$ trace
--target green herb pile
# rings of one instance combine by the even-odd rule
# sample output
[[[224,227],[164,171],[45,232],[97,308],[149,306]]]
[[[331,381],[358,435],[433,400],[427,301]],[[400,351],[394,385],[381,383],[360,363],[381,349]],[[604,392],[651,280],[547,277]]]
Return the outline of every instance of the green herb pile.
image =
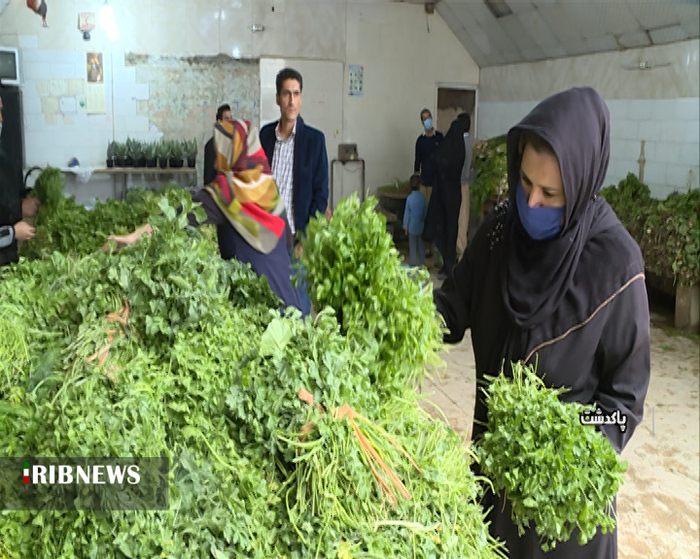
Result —
[[[531,366],[513,363],[513,379],[508,379],[502,374],[491,382],[484,391],[488,408],[488,428],[477,445],[482,472],[491,480],[497,493],[503,491],[512,505],[512,518],[521,533],[533,523],[544,551],[555,548],[557,541],[568,541],[576,527],[578,543],[584,544],[594,536],[599,526],[604,534],[615,529],[612,502],[623,480],[626,463],[620,463],[616,452],[605,436],[593,427],[581,424],[580,415],[592,406],[560,402],[559,395],[565,390],[547,388]]]
[[[496,137],[475,143],[473,153],[473,165],[475,178],[470,187],[470,195],[475,208],[481,208],[489,201],[496,203],[508,196],[507,168],[507,154],[506,135]]]
[[[700,284],[700,190],[692,189],[685,193],[673,192],[664,200],[651,198],[649,187],[640,181],[632,172],[616,186],[612,184],[600,191],[612,207],[626,228],[639,245],[644,257],[646,269],[661,278],[668,278],[678,285],[691,286]]]
[[[378,201],[373,196],[361,204],[354,194],[337,208],[332,220],[313,219],[307,227],[301,260],[311,286],[310,297],[315,308],[331,307],[336,310],[343,334],[367,346],[376,345],[378,353],[376,368],[370,372],[370,379],[376,389],[390,391],[402,390],[424,376],[426,364],[435,365],[439,363],[437,352],[442,344],[442,326],[436,315],[428,273],[424,270],[412,271],[402,265],[390,235],[386,234],[386,218],[375,210]]]
[[[22,255],[31,259],[42,258],[56,251],[67,254],[86,255],[100,248],[110,234],[127,234],[146,222],[150,216],[159,213],[158,200],[163,196],[167,196],[173,203],[181,197],[182,189],[175,185],[168,185],[156,191],[144,189],[132,189],[127,192],[127,203],[115,200],[97,201],[92,211],[76,203],[73,197],[64,197],[65,179],[63,173],[56,168],[48,167],[42,171],[36,181],[31,195],[39,199],[41,206],[35,220],[37,231],[35,239],[22,245]]]
[[[468,450],[444,423],[430,418],[420,407],[410,385],[398,387],[397,377],[385,372],[387,343],[397,343],[395,358],[409,361],[391,370],[418,373],[421,359],[436,359],[421,346],[410,352],[375,327],[360,336],[357,316],[353,318],[354,336],[346,336],[332,307],[302,321],[297,311],[279,312],[280,302],[265,282],[241,263],[221,260],[214,240],[187,227],[184,213],[177,216],[176,207],[204,215],[181,190],[179,199],[161,197],[156,204],[162,214],[149,218],[155,233],[115,254],[98,249],[85,254],[63,243],[66,253],[45,251],[39,260],[24,259],[0,272],[0,445],[8,456],[166,456],[170,463],[169,511],[0,511],[0,556],[70,558],[182,557],[193,558],[449,558],[492,559],[503,554],[487,533]],[[332,412],[346,403],[369,420],[361,429],[410,494],[393,504],[382,491],[348,419],[335,419]],[[415,321],[437,338],[440,328],[433,313],[431,326],[418,281],[406,279],[405,289],[417,296],[411,304],[427,313],[408,312],[383,319],[391,332],[400,318],[415,336]],[[381,235],[374,238],[375,258],[398,275],[375,275],[376,281],[403,282],[397,262],[382,254],[389,246]],[[359,235],[375,217],[340,207],[335,217],[352,214]],[[301,387],[309,391],[322,409],[310,405],[296,396]],[[415,461],[420,471],[386,437],[391,436]],[[394,286],[385,292],[402,295]],[[350,227],[343,244],[353,237]]]

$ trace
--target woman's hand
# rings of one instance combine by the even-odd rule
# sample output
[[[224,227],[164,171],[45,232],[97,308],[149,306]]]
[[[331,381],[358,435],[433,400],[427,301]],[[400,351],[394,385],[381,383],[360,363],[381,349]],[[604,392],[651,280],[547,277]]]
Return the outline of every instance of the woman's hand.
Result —
[[[109,250],[109,243],[110,239],[116,243],[116,250],[118,251],[122,249],[126,246],[132,245],[140,239],[145,234],[150,235],[152,232],[152,228],[149,223],[144,225],[128,235],[110,235],[107,240],[108,242],[103,245],[103,249],[107,251]]]
[[[24,221],[18,221],[14,226],[15,236],[16,240],[21,241],[26,241],[30,240],[35,237],[36,232],[36,228]]]
[[[133,233],[126,235],[112,235],[108,236],[107,243],[105,243],[103,247],[105,251],[109,250],[109,240],[116,242],[116,250],[118,251],[122,249],[127,246],[134,244],[136,240]]]
[[[297,242],[294,247],[294,257],[297,259],[301,258],[301,257],[303,253],[303,247],[301,243],[302,242]]]

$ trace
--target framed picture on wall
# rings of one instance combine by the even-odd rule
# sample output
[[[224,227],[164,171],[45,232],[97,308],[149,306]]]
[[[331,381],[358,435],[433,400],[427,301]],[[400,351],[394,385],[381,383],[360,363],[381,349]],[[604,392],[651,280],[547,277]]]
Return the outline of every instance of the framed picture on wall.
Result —
[[[86,75],[87,79],[86,90],[86,110],[88,114],[106,114],[106,100],[104,78],[104,64],[103,53],[99,52],[86,52]]]
[[[104,83],[104,76],[103,53],[91,52],[86,52],[86,65],[87,79],[88,83]]]

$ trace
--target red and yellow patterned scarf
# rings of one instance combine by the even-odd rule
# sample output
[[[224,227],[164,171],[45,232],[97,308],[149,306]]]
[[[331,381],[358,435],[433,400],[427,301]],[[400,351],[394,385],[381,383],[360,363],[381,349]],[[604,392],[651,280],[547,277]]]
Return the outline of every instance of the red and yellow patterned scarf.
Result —
[[[232,122],[218,122],[214,129],[214,142],[217,153],[216,165],[219,172],[215,180],[205,187],[237,232],[255,249],[266,254],[273,250],[284,233],[286,225],[283,217],[284,203],[278,192],[277,185],[271,173],[269,163],[260,143],[257,132],[248,121],[236,120]]]

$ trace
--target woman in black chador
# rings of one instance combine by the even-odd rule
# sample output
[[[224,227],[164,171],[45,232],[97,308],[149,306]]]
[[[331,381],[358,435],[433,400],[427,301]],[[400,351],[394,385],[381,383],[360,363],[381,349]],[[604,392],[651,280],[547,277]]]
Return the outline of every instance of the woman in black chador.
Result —
[[[547,98],[509,132],[507,143],[509,199],[496,207],[484,221],[464,255],[435,296],[436,305],[450,329],[445,341],[457,342],[463,338],[466,328],[471,328],[478,382],[482,383],[484,374],[498,375],[504,362],[508,374],[510,361],[536,362],[547,386],[571,388],[560,397],[566,401],[597,405],[606,415],[618,411],[627,417],[624,433],[617,424],[599,426],[619,454],[643,417],[643,407],[650,376],[650,346],[649,315],[641,251],[603,198],[596,196],[605,179],[610,152],[609,112],[602,98],[591,88],[574,88]],[[599,533],[586,546],[579,546],[575,535],[545,555],[533,528],[520,537],[511,519],[511,507],[502,495],[489,494],[484,498],[493,535],[505,541],[512,559],[617,559],[617,533]],[[488,413],[479,389],[476,403],[472,439],[479,438]]]
[[[445,137],[435,151],[433,155],[436,171],[436,179],[431,203],[433,207],[429,207],[428,212],[435,224],[435,244],[443,257],[444,261],[443,273],[448,274],[456,263],[456,250],[458,231],[459,212],[462,198],[461,191],[461,176],[464,164],[466,151],[464,141],[464,133],[468,131],[469,125],[469,118],[467,113],[461,113],[452,123]]]

